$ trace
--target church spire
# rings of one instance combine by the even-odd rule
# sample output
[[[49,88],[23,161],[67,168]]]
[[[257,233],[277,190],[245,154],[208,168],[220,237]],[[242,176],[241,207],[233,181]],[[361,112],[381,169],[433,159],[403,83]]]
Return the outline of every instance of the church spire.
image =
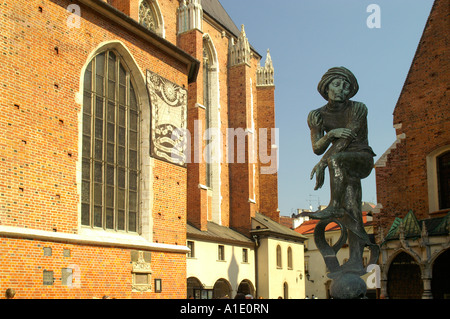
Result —
[[[257,72],[257,86],[273,86],[274,84],[274,69],[272,59],[270,54],[270,50],[268,48],[265,64],[263,67],[259,65]]]
[[[231,40],[229,46],[229,65],[230,67],[244,63],[249,64],[250,62],[251,52],[249,42],[246,35],[244,25],[241,26],[241,32],[235,44],[233,37]]]

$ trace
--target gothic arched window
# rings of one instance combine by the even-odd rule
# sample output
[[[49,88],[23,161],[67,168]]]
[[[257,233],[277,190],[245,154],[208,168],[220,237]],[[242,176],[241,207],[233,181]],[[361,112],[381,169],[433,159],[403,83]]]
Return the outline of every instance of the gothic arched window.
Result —
[[[211,57],[206,47],[204,47],[203,52],[203,79],[204,83],[203,88],[203,104],[206,110],[205,119],[206,126],[205,129],[208,130],[211,126],[211,107],[210,103],[211,99],[211,76],[210,72],[211,64]],[[206,166],[206,186],[211,187],[211,156],[210,152],[206,152],[205,156]]]
[[[163,36],[162,31],[162,20],[159,13],[160,13],[157,5],[156,0],[141,0],[139,7],[139,23],[146,27],[148,29],[156,33],[161,36]]]
[[[284,282],[283,287],[283,299],[289,299],[289,290],[288,283],[286,282]]]
[[[282,255],[281,246],[279,245],[277,245],[276,250],[276,260],[277,268],[282,268]]]
[[[292,248],[290,247],[288,247],[287,254],[288,269],[293,269],[293,263]]]
[[[97,228],[120,231],[138,232],[139,202],[140,159],[139,108],[132,77],[130,72],[118,54],[111,50],[96,55],[88,65],[84,74],[83,126],[82,153],[81,225]]]
[[[221,206],[221,157],[223,153],[221,142],[221,128],[220,107],[219,103],[220,99],[219,80],[219,64],[215,47],[209,34],[203,34],[203,106],[205,110],[205,128],[207,145],[205,149],[205,170],[206,178],[205,185],[210,189],[211,207],[211,213],[212,221],[218,223],[222,223]]]

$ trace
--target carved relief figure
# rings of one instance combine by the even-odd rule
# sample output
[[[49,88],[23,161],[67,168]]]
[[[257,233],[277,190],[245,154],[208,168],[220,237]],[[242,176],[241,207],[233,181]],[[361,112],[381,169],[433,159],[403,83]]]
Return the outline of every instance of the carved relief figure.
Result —
[[[187,91],[183,88],[169,81],[155,73],[147,69],[147,85],[152,105],[152,116],[151,120],[152,124],[151,143],[152,141],[151,152],[151,156],[182,166],[186,166],[186,136],[180,132],[187,131]]]

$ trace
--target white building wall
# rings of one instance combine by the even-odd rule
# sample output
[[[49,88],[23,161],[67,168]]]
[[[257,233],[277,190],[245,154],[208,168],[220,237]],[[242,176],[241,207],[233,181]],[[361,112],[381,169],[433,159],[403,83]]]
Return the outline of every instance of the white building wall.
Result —
[[[242,246],[195,240],[188,239],[188,241],[193,241],[195,246],[195,256],[187,258],[187,278],[194,277],[198,279],[203,284],[205,289],[213,289],[215,283],[220,279],[226,279],[232,287],[232,293],[230,298],[234,298],[240,283],[244,280],[249,280],[252,284],[254,289],[256,289],[255,272],[255,253],[253,248]],[[225,251],[225,261],[218,260],[218,246],[223,244]],[[248,249],[248,262],[243,262],[243,256],[242,249]]]
[[[288,287],[288,299],[305,299],[305,285],[304,256],[304,245],[296,242],[275,238],[264,238],[260,240],[260,246],[258,250],[258,295],[264,298],[273,299],[280,297],[284,298],[284,284],[287,283]],[[282,267],[277,267],[277,246],[280,245],[282,254]],[[292,269],[288,268],[288,247],[292,248]]]

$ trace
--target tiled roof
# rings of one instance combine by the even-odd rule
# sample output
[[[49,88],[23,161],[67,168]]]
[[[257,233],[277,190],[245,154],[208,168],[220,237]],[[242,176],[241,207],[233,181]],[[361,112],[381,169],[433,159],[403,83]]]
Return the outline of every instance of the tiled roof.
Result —
[[[425,221],[425,224],[428,230],[429,235],[438,235],[447,234],[449,233],[450,223],[450,213],[448,213],[445,217],[439,218],[430,219]]]
[[[207,222],[207,231],[202,231],[188,223],[187,226],[187,238],[196,238],[210,241],[227,242],[238,243],[246,245],[250,245],[254,243],[253,240],[238,232],[229,227],[222,226],[212,222]],[[253,219],[257,222],[258,226],[250,231],[252,235],[266,235],[280,237],[295,240],[304,241],[306,237],[285,226],[282,225],[259,213],[257,213]]]
[[[294,230],[297,232],[304,235],[311,234],[315,233],[314,232],[315,227],[319,221],[320,220],[310,220],[303,223],[298,227]],[[341,228],[335,223],[331,223],[326,226],[326,227],[325,231],[329,231],[338,230]]]
[[[280,216],[280,224],[291,229],[292,229],[293,225],[293,218],[286,216]]]
[[[274,221],[268,217],[259,213],[256,213],[254,218],[253,218],[256,222],[257,226],[251,230],[251,235],[266,235],[280,237],[288,239],[304,241],[306,237],[293,230]]]
[[[202,0],[201,4],[204,12],[211,17],[222,26],[229,32],[237,38],[240,36],[241,30],[236,25],[232,19],[218,0]],[[251,49],[257,54],[260,55],[251,44],[250,45]]]
[[[314,232],[315,227],[319,221],[320,220],[315,220],[311,219],[311,220],[304,222],[298,227],[294,230],[297,232],[304,235],[313,234]],[[340,230],[340,227],[335,223],[331,223],[326,226],[325,232],[326,231],[331,231]],[[367,220],[367,216],[368,212],[364,211],[363,212],[363,221],[365,226],[369,226],[372,222]]]
[[[239,242],[247,244],[252,244],[253,242],[252,240],[240,233],[228,227],[222,226],[217,224],[213,222],[207,222],[207,231],[202,231],[188,223],[187,226],[187,238],[202,238],[206,240],[220,241],[231,242]]]
[[[218,0],[202,0],[202,7],[205,13],[206,13],[219,23],[235,36],[239,38],[240,31],[226,11]]]
[[[403,233],[406,238],[420,238],[424,224],[429,236],[430,234],[431,236],[438,235],[444,235],[448,234],[448,230],[450,223],[450,213],[443,217],[434,218],[419,220],[416,217],[413,211],[409,211],[407,215],[403,218],[396,218],[393,222],[389,231],[384,240],[384,242],[391,240],[399,239],[403,226]]]

